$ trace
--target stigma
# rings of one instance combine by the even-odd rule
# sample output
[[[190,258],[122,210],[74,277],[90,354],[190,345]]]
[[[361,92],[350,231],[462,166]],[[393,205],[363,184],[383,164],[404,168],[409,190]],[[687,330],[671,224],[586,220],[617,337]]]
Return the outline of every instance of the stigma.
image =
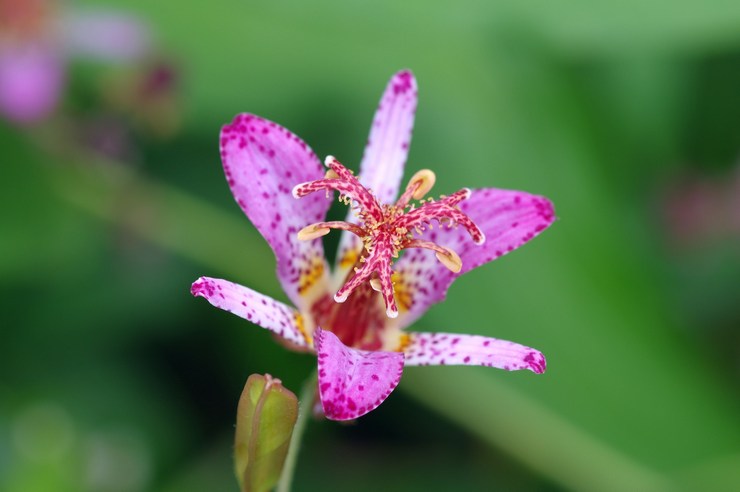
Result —
[[[359,237],[363,245],[362,253],[345,283],[334,295],[334,301],[343,303],[352,292],[365,282],[369,282],[372,288],[380,293],[386,306],[386,315],[393,319],[399,315],[394,295],[392,263],[403,249],[420,248],[433,250],[438,261],[455,273],[461,272],[462,262],[456,251],[416,237],[432,226],[432,221],[437,221],[440,227],[451,228],[461,226],[467,231],[475,244],[483,244],[485,236],[475,223],[459,209],[459,204],[470,197],[471,191],[466,188],[438,199],[424,198],[434,185],[436,177],[431,170],[421,170],[411,178],[405,190],[395,204],[380,204],[372,191],[364,187],[352,173],[331,155],[324,160],[328,170],[323,179],[297,184],[292,191],[294,198],[301,198],[317,191],[338,191],[340,201],[352,207],[357,223],[338,221],[319,222],[305,227],[297,233],[298,240],[312,240],[328,234],[332,229],[345,230]],[[418,204],[411,202],[417,200]]]

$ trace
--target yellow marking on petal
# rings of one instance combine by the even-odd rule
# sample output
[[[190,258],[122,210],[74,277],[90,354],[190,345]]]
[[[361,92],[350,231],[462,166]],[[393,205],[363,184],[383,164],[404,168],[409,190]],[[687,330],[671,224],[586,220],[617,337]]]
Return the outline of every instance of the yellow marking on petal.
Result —
[[[324,273],[324,264],[321,258],[315,258],[312,263],[304,270],[301,273],[298,284],[298,293],[303,296],[305,296],[313,285],[317,283],[322,277]]]
[[[398,346],[392,351],[400,352],[404,352],[411,342],[411,335],[407,333],[402,333],[399,338]]]
[[[355,265],[357,262],[359,256],[359,252],[355,249],[351,249],[346,252],[339,262],[339,268],[347,268]]]
[[[313,347],[313,338],[311,334],[309,334],[305,327],[304,317],[299,313],[295,313],[294,318],[294,323],[296,327],[301,334],[304,338],[310,347]]]
[[[401,312],[405,312],[409,310],[413,301],[412,292],[410,287],[403,279],[402,275],[398,272],[394,272],[391,277],[394,288],[394,296],[400,313]]]

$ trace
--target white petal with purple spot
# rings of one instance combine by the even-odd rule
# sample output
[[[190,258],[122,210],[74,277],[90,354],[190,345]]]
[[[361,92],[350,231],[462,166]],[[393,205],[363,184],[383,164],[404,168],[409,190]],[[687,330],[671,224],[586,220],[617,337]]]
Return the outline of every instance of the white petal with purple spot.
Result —
[[[417,83],[412,73],[406,69],[395,74],[390,80],[381,99],[373,119],[372,125],[360,167],[359,180],[367,188],[371,189],[381,205],[394,202],[398,193],[409,149],[417,104]],[[353,234],[343,233],[337,257],[338,275],[343,278],[347,270],[355,265],[339,264],[343,258],[354,257],[352,252],[361,250],[361,243]],[[347,216],[347,221],[356,222],[351,212]]]
[[[346,346],[331,332],[317,328],[315,334],[315,343],[318,359],[319,381],[319,392],[325,414],[330,420],[350,420],[361,416],[376,408],[386,399],[399,383],[404,365],[404,354],[397,352],[367,351],[357,350]]]
[[[214,306],[229,312],[271,331],[298,346],[309,348],[310,344],[307,340],[307,336],[303,331],[303,321],[298,312],[284,304],[248,288],[225,280],[202,277],[192,284],[191,293],[195,296],[203,297]]]
[[[444,333],[409,333],[409,343],[404,347],[405,365],[474,365],[498,368],[511,371],[525,369],[540,374],[546,370],[546,361],[542,353],[534,349],[509,341],[473,335],[463,335]]]
[[[438,261],[433,251],[422,249],[408,250],[394,265],[397,274],[396,287],[397,297],[405,301],[400,303],[401,313],[398,319],[399,327],[408,327],[434,304],[443,300],[449,287],[456,278],[472,269],[506,254],[521,246],[538,235],[555,220],[552,204],[544,197],[516,191],[487,188],[473,191],[469,199],[461,202],[459,207],[481,230],[485,236],[484,244],[475,244],[463,228],[448,228],[443,225],[428,229],[418,236],[422,240],[426,240],[451,249],[458,254],[462,262],[460,273],[454,273]]]
[[[302,140],[286,129],[270,121],[248,114],[241,114],[236,116],[232,123],[222,128],[220,143],[222,161],[228,183],[238,204],[274,250],[277,262],[277,275],[288,297],[303,311],[307,311],[311,300],[326,291],[327,266],[324,255],[321,239],[299,241],[296,234],[307,225],[323,220],[331,203],[323,194],[316,193],[299,201],[292,196],[291,191],[296,184],[319,179],[323,176],[323,167],[317,157]]]

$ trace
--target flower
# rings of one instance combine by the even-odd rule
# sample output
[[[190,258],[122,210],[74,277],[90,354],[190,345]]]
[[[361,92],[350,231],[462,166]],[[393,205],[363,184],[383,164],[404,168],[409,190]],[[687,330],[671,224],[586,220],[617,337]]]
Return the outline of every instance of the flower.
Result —
[[[673,247],[686,248],[711,245],[727,240],[736,240],[740,235],[740,165],[736,165],[728,173],[711,176],[703,175],[697,172],[686,172],[673,178],[664,185],[659,196],[659,200],[664,228]]]
[[[409,146],[417,98],[416,80],[408,70],[393,75],[378,106],[357,179],[333,157],[328,157],[326,174],[318,158],[300,138],[281,126],[252,114],[240,114],[221,130],[220,147],[226,179],[238,204],[272,247],[277,261],[277,276],[296,309],[226,280],[202,277],[192,284],[192,295],[205,297],[212,305],[235,314],[277,334],[292,347],[318,353],[319,393],[325,415],[331,420],[352,420],[376,408],[396,388],[405,365],[480,365],[510,370],[527,369],[539,374],[545,371],[545,358],[539,351],[513,342],[473,335],[403,332],[433,304],[443,300],[451,283],[463,273],[514,250],[546,229],[555,220],[552,205],[546,198],[522,192],[496,189],[463,190],[416,206],[409,201],[422,199],[434,183],[434,173],[426,170],[414,175],[399,200],[395,202]],[[334,229],[343,230],[334,271],[330,274],[320,237]],[[324,197],[334,190],[340,191],[340,200],[353,206],[346,222],[324,220],[331,201]],[[403,248],[408,250],[393,263]]]
[[[66,66],[70,57],[109,61],[126,61],[140,57],[148,52],[151,43],[149,30],[139,20],[132,16],[107,10],[78,10],[70,9],[60,13],[54,0],[0,0],[0,115],[16,124],[25,125],[36,123],[48,117],[54,110],[61,96],[66,77]]]

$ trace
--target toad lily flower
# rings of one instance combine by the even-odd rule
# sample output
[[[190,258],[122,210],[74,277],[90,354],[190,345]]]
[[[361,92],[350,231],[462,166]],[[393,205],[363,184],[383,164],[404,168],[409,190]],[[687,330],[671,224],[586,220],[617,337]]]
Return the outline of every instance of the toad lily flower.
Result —
[[[417,99],[416,81],[409,71],[399,72],[391,79],[379,104],[357,178],[333,157],[326,158],[326,172],[317,157],[303,141],[280,125],[250,114],[241,114],[221,130],[220,147],[226,178],[238,204],[269,243],[277,258],[277,277],[297,310],[242,286],[224,280],[202,277],[191,286],[193,295],[205,297],[212,305],[233,313],[275,333],[293,348],[318,353],[319,393],[325,415],[332,420],[348,420],[362,416],[382,403],[398,384],[404,365],[479,365],[510,370],[527,369],[539,374],[545,371],[545,358],[539,351],[512,342],[472,335],[407,332],[403,331],[433,304],[443,300],[451,283],[463,273],[514,250],[547,228],[555,220],[552,205],[546,198],[522,192],[497,189],[462,190],[437,200],[423,199],[435,182],[435,174],[425,169],[414,175],[400,198],[396,199],[409,145]],[[334,228],[342,231],[337,262],[331,275],[320,239]],[[340,200],[352,207],[346,221],[324,221],[331,201],[325,197],[338,190]]]

